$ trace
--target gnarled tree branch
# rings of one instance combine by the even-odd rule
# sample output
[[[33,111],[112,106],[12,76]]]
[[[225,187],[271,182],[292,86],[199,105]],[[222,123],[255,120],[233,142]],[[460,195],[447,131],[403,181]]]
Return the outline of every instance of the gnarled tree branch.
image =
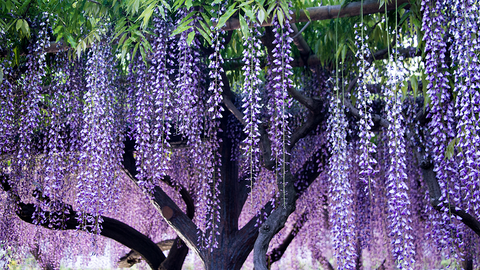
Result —
[[[100,235],[110,238],[138,252],[153,269],[157,269],[166,258],[158,246],[146,236],[136,230],[128,225],[122,222],[112,218],[101,216],[103,220]],[[20,201],[18,195],[12,194],[17,203],[18,207],[16,213],[19,218],[28,223],[35,224],[33,217],[34,213],[49,217],[55,217],[55,220],[64,220],[63,224],[53,223],[48,219],[38,225],[49,229],[64,230],[77,230],[80,226],[77,217],[77,213],[71,205],[65,204],[68,214],[63,211],[60,213],[46,211],[36,212],[36,208],[34,204],[27,204]],[[0,179],[3,190],[10,193],[13,193],[9,184],[7,175],[1,174]],[[86,232],[92,232],[88,229],[90,224],[87,220]]]

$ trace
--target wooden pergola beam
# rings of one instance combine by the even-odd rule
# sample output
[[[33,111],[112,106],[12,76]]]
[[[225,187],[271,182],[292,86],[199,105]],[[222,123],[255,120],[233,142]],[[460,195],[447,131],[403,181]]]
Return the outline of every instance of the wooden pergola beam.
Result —
[[[340,5],[315,7],[307,8],[311,21],[316,21],[332,19],[336,18],[358,16],[361,12],[361,2],[352,2],[343,7]],[[365,15],[385,12],[385,6],[381,6],[378,0],[367,0],[363,2],[363,14]],[[223,29],[227,31],[239,29],[240,25],[238,17],[237,16],[229,19],[226,23]],[[306,15],[304,10],[300,10],[298,17],[294,15],[290,23],[305,22],[309,21],[309,19]],[[409,0],[397,0],[387,4],[387,11],[394,10],[401,5],[405,3],[409,3]],[[262,27],[271,26],[272,23],[271,18],[261,24]]]

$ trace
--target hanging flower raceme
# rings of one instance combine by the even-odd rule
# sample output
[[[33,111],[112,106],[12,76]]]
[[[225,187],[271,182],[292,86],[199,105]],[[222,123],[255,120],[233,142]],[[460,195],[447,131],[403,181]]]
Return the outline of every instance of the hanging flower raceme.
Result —
[[[13,156],[11,162],[12,173],[10,175],[11,181],[17,183],[28,179],[41,190],[41,182],[35,173],[36,153],[35,148],[41,148],[41,141],[39,132],[40,124],[42,121],[42,116],[40,108],[42,85],[42,81],[45,75],[46,63],[46,54],[43,49],[47,44],[48,14],[44,14],[43,18],[38,22],[40,30],[36,38],[35,44],[28,49],[33,53],[27,55],[27,72],[25,77],[21,79],[21,93],[18,98],[20,103],[16,123],[11,126],[11,132],[18,137],[18,141],[12,146]],[[40,218],[34,222],[40,221],[44,218]],[[14,99],[13,95],[8,98]]]
[[[136,78],[134,90],[136,107],[134,121],[134,126],[136,142],[135,148],[137,152],[136,161],[139,174],[140,185],[144,187],[147,192],[153,192],[153,187],[159,183],[165,175],[168,168],[168,163],[170,159],[170,146],[168,141],[170,132],[173,115],[173,106],[172,101],[174,98],[173,89],[173,85],[170,79],[171,71],[168,67],[170,58],[168,44],[171,38],[168,37],[168,23],[159,16],[155,16],[153,20],[155,24],[155,33],[157,36],[152,44],[151,66],[147,67],[147,59],[136,58],[136,68],[135,72]]]
[[[244,167],[248,169],[247,175],[248,173],[250,175],[251,185],[259,169],[259,161],[260,151],[259,147],[260,135],[258,127],[260,123],[260,118],[261,100],[259,88],[261,84],[260,75],[261,70],[259,58],[261,49],[259,37],[259,32],[256,26],[248,29],[250,34],[248,37],[244,37],[244,43],[243,60],[245,63],[243,70],[245,79],[243,87],[244,94],[245,96],[243,100],[244,118],[245,124],[244,131],[247,136],[243,142],[242,150],[246,158]]]
[[[384,93],[387,98],[387,103],[385,109],[387,112],[387,119],[390,123],[387,132],[388,142],[389,168],[387,174],[386,185],[388,212],[388,217],[391,222],[389,228],[394,257],[396,261],[398,269],[413,269],[415,261],[414,258],[415,253],[414,251],[411,222],[410,203],[408,192],[406,168],[405,143],[405,129],[401,107],[401,95],[395,94],[387,86]]]
[[[359,144],[360,152],[359,162],[361,171],[360,172],[360,180],[365,183],[365,193],[370,194],[374,184],[374,166],[376,165],[376,161],[373,156],[376,152],[376,145],[372,142],[373,134],[371,130],[373,126],[371,104],[372,106],[372,100],[370,92],[367,88],[367,83],[371,75],[370,71],[372,68],[368,59],[370,56],[370,52],[365,41],[369,38],[365,36],[366,26],[363,22],[355,26],[355,43],[357,47],[356,57],[358,58],[357,65],[359,71],[357,85],[358,83],[358,96],[357,101],[360,118],[358,123],[359,127],[359,134],[360,140]]]
[[[388,227],[392,251],[398,269],[413,269],[415,264],[415,250],[413,241],[411,205],[408,192],[406,164],[405,123],[402,112],[402,96],[400,92],[403,80],[407,77],[407,71],[401,61],[401,56],[397,56],[397,50],[395,47],[387,65],[387,75],[389,79],[387,82],[387,86],[383,87],[383,94],[386,100],[385,110],[387,114],[387,120],[390,124],[387,129],[388,169],[385,180],[387,201],[388,208],[387,215],[390,221]],[[398,39],[397,34],[393,38]]]
[[[0,148],[4,152],[10,152],[14,150],[15,122],[15,114],[14,93],[14,89],[12,85],[7,78],[9,77],[10,72],[6,69],[2,62],[0,65],[0,69],[2,69],[4,76],[3,80],[0,83],[0,116]],[[6,160],[2,160],[0,163],[2,166],[2,168],[6,167]]]
[[[293,87],[293,83],[290,77],[293,74],[291,65],[289,63],[294,59],[290,56],[291,52],[291,43],[293,40],[290,36],[293,31],[289,22],[290,18],[290,14],[284,14],[285,20],[282,26],[275,14],[273,21],[275,38],[273,43],[276,47],[272,50],[273,56],[273,63],[271,75],[268,79],[273,81],[273,93],[271,94],[270,105],[271,124],[270,131],[272,146],[272,156],[277,162],[277,164],[282,164],[286,157],[285,148],[289,141],[291,131],[288,125],[288,120],[289,116],[288,109],[291,99],[288,94],[288,88]],[[277,166],[280,171],[282,166]]]
[[[134,85],[134,109],[135,107],[134,117],[135,150],[137,151],[136,162],[138,173],[139,184],[151,193],[153,189],[152,179],[155,169],[152,162],[147,162],[150,157],[154,154],[153,150],[152,135],[154,127],[154,98],[147,84],[147,74],[145,62],[141,59],[138,58],[133,61],[136,68],[131,70],[131,77],[135,72],[135,76],[132,80]]]
[[[220,170],[221,162],[221,158],[218,152],[220,146],[218,140],[218,132],[221,132],[219,125],[219,120],[222,116],[221,113],[223,109],[221,105],[223,88],[222,74],[224,71],[222,66],[224,61],[221,52],[224,46],[225,39],[219,35],[225,31],[216,29],[212,26],[211,36],[213,52],[209,57],[210,62],[209,67],[209,74],[210,84],[207,92],[208,98],[205,105],[207,111],[206,116],[209,120],[206,124],[206,134],[208,139],[206,146],[204,159],[206,167],[205,170],[206,178],[202,185],[202,192],[204,196],[200,197],[206,206],[206,211],[203,220],[205,220],[205,230],[202,235],[198,236],[204,240],[199,242],[204,243],[204,248],[212,250],[218,247],[217,235],[221,235],[217,228],[220,221],[220,207],[217,197],[219,193],[218,187],[221,180]],[[218,17],[224,13],[226,9],[226,5],[215,3],[212,6],[212,13],[214,17],[210,18],[213,24],[218,23]]]
[[[331,227],[334,251],[334,256],[337,263],[338,269],[355,269],[356,252],[355,249],[355,217],[353,199],[353,190],[348,177],[349,166],[349,159],[347,158],[348,148],[346,138],[348,124],[344,112],[345,108],[338,97],[332,96],[330,104],[330,112],[327,124],[329,147],[331,154],[329,161],[328,175],[330,186],[329,190],[331,205],[330,215]],[[338,88],[335,88],[335,92],[338,92]]]
[[[422,30],[425,31],[424,39],[426,44],[425,71],[429,82],[427,86],[427,93],[430,98],[430,113],[431,119],[429,123],[430,133],[432,144],[432,155],[434,163],[434,171],[441,189],[441,195],[437,203],[447,202],[447,198],[451,196],[455,198],[455,191],[454,187],[458,178],[458,170],[456,161],[450,157],[446,156],[447,148],[448,144],[455,138],[455,123],[452,97],[447,76],[449,75],[445,59],[447,51],[445,26],[447,19],[443,13],[445,7],[443,1],[432,1],[422,0],[423,21]],[[435,234],[442,239],[440,243],[457,257],[458,256],[455,252],[453,242],[460,244],[461,237],[457,237],[457,229],[452,226],[454,221],[447,207],[442,207],[443,211],[435,224]]]
[[[69,184],[74,182],[75,175],[78,171],[79,167],[77,162],[78,158],[78,154],[81,150],[81,139],[78,137],[82,127],[83,118],[81,101],[83,89],[77,86],[85,86],[81,83],[77,85],[78,81],[83,81],[78,75],[78,70],[71,65],[66,55],[60,53],[55,56],[59,64],[52,78],[52,86],[48,104],[49,120],[45,142],[44,153],[45,157],[42,162],[41,170],[44,177],[44,187],[42,195],[49,198],[45,205],[51,210],[49,211],[62,212],[68,211],[65,204],[61,202],[67,196],[66,191],[70,188]],[[59,218],[59,216],[55,216],[50,218],[49,222],[59,227],[65,226],[65,220],[53,220],[53,218]]]
[[[451,46],[452,68],[454,68],[455,92],[456,92],[455,115],[460,120],[456,123],[458,153],[457,158],[460,174],[460,185],[453,185],[454,188],[458,186],[454,197],[450,197],[454,202],[456,206],[467,209],[477,217],[480,212],[480,186],[477,180],[480,172],[480,153],[477,148],[480,142],[479,132],[479,127],[476,115],[480,110],[480,77],[477,76],[480,71],[480,63],[478,53],[480,45],[476,39],[480,33],[479,10],[477,5],[471,1],[455,1],[451,6],[453,19],[450,29],[453,45]],[[460,186],[464,187],[465,192],[460,191]]]
[[[150,92],[154,100],[153,108],[154,120],[153,131],[152,135],[153,151],[149,157],[153,162],[153,168],[152,183],[155,184],[161,181],[168,169],[168,163],[170,160],[170,144],[168,143],[174,110],[174,86],[170,78],[173,71],[167,66],[173,66],[172,59],[176,56],[172,55],[173,51],[168,49],[168,43],[173,39],[168,36],[168,30],[169,26],[167,22],[157,17],[154,20],[156,25],[155,30],[158,37],[152,48],[154,52],[152,59],[152,65],[149,69],[150,82],[152,82]],[[147,87],[145,83],[143,86],[137,85],[140,87]]]
[[[176,114],[178,118],[176,126],[179,133],[184,134],[188,139],[187,144],[194,149],[198,148],[201,141],[201,135],[203,126],[204,102],[200,98],[204,93],[205,90],[203,86],[204,82],[201,59],[199,51],[200,44],[198,38],[194,37],[190,46],[187,41],[189,35],[193,28],[181,33],[180,37],[177,44],[176,50],[179,68],[178,74],[176,81],[178,106],[176,106]],[[191,23],[195,24],[197,17]],[[183,15],[188,15],[185,11]]]
[[[84,117],[84,124],[81,132],[82,142],[82,148],[80,158],[80,165],[83,171],[78,177],[77,192],[78,214],[80,229],[88,229],[95,233],[100,233],[102,220],[100,216],[104,214],[108,204],[114,200],[111,193],[115,189],[118,168],[121,164],[123,146],[120,139],[122,131],[118,130],[115,124],[115,114],[116,90],[112,84],[113,77],[111,73],[113,62],[109,47],[102,44],[93,44],[87,63],[87,79],[86,92],[84,96],[85,102],[83,113]]]

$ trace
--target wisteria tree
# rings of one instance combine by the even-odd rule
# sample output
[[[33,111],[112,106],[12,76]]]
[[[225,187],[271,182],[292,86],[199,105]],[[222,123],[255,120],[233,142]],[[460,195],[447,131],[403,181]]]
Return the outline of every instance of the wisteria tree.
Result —
[[[8,251],[1,260],[30,253],[44,269],[58,269],[62,259],[101,252],[108,246],[119,266],[129,267],[143,260],[151,269],[182,269],[187,253],[193,253],[206,269],[274,269],[281,258],[290,268],[301,269],[296,258],[303,256],[324,269],[437,269],[443,261],[453,268],[473,269],[480,266],[480,183],[479,119],[480,107],[480,5],[474,0],[433,1],[429,0],[360,1],[246,0],[235,1],[99,0],[8,0],[0,2],[0,173],[1,249]]]

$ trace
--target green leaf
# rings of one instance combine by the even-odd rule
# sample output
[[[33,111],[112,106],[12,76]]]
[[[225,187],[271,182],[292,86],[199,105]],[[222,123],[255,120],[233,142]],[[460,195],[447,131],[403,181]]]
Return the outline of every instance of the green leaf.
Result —
[[[270,13],[271,14],[273,9],[277,6],[276,3],[272,3],[274,4],[271,4],[265,14],[265,15],[267,18],[270,17]],[[260,8],[264,10],[262,11],[266,11],[263,9],[263,6]]]
[[[188,24],[194,20],[192,19],[190,19],[181,24],[174,30],[170,36],[174,36],[183,32],[193,27],[194,26],[192,26]]]
[[[343,48],[345,45],[342,43],[340,43],[337,50],[336,55],[337,60],[339,58]]]
[[[284,14],[283,15],[289,16],[289,10],[288,6],[284,1],[280,1],[281,10],[282,9]]]
[[[0,84],[2,84],[4,76],[3,69],[1,65],[0,67]]]
[[[145,9],[139,17],[138,19],[142,18],[143,16],[143,21],[141,27],[143,28],[147,28],[148,24],[149,21],[153,13],[153,11],[156,5],[154,4],[156,3],[152,3]]]
[[[262,7],[258,10],[257,17],[260,25],[261,24],[264,22],[266,13],[265,14],[265,9],[264,11],[263,7]]]
[[[413,13],[410,12],[405,12],[400,20],[398,24],[399,26],[402,25],[405,20],[409,17],[411,16],[409,15]]]
[[[235,8],[236,4],[235,2],[234,4],[230,6],[226,12],[219,18],[219,21],[216,27],[218,29],[220,29],[225,25],[226,21],[238,10]]]
[[[142,58],[144,62],[147,62],[147,58],[145,48],[142,46],[140,46],[140,51]]]
[[[303,10],[305,14],[309,21],[311,21],[310,14],[308,10],[306,9]]]
[[[179,24],[181,24],[185,21],[189,19],[197,12],[195,11],[193,11],[191,12],[181,20]]]
[[[131,58],[132,60],[135,59],[135,56],[138,49],[140,43],[137,43],[134,47],[134,49],[133,49]]]
[[[344,62],[346,57],[347,50],[347,46],[343,46],[341,54],[342,60],[342,62]]]
[[[131,13],[136,14],[138,12],[140,4],[140,0],[133,0],[133,2],[131,6],[130,7]]]
[[[199,22],[206,34],[207,33],[210,37],[211,30],[210,32],[210,27],[205,24],[204,22],[200,21]]]
[[[245,38],[249,36],[249,29],[246,21],[242,15],[240,15],[239,18],[240,26],[242,33]]]
[[[23,32],[26,37],[29,37],[30,35],[30,31],[28,23],[26,20],[23,20],[22,29]]]
[[[112,42],[117,39],[119,35],[124,34],[127,28],[127,26],[123,26],[123,27],[117,30],[116,33],[112,39]]]
[[[408,87],[408,83],[404,82],[402,88],[401,86],[402,94],[402,101],[407,97]]]
[[[249,1],[244,2],[238,6],[238,8],[246,6],[249,6],[255,1],[251,0]]]
[[[449,143],[445,151],[445,157],[446,159],[450,159],[454,156],[455,148],[457,142],[457,138],[453,138]]]
[[[416,98],[418,93],[418,81],[415,75],[412,75],[410,79],[411,85],[413,92],[414,97]]]
[[[178,7],[182,6],[185,0],[176,0],[173,5],[173,7],[176,11],[178,8]]]
[[[202,17],[207,24],[208,26],[212,26],[211,19],[206,13],[202,12],[200,13]],[[209,29],[208,31],[210,31]]]
[[[191,8],[193,4],[192,1],[193,0],[186,0],[185,3],[185,4],[187,8],[187,10]]]
[[[244,10],[245,16],[246,16],[253,22],[255,22],[257,19],[254,12],[248,7],[242,7],[243,12]]]
[[[18,19],[16,23],[16,29],[18,32],[21,28],[23,24],[23,19]]]
[[[277,17],[279,21],[279,23],[282,27],[283,26],[284,16],[284,14],[282,10],[281,9],[277,9],[276,11]]]
[[[120,45],[122,45],[123,44],[125,39],[126,39],[128,35],[126,33],[124,34],[123,34],[118,43]]]
[[[196,27],[199,32],[209,44],[212,44],[212,42],[209,35],[203,30],[201,28],[197,27]]]
[[[159,12],[163,19],[164,17],[165,19],[165,14],[164,7],[170,10],[170,8],[168,4],[166,4],[163,0],[162,2],[163,4],[161,5],[155,4],[156,7],[158,7]]]
[[[195,31],[192,31],[188,34],[187,39],[187,44],[190,46],[195,36]]]
[[[67,42],[71,45],[69,46],[75,47],[77,46],[77,42],[74,39],[72,35],[68,34],[67,39],[66,37]]]

